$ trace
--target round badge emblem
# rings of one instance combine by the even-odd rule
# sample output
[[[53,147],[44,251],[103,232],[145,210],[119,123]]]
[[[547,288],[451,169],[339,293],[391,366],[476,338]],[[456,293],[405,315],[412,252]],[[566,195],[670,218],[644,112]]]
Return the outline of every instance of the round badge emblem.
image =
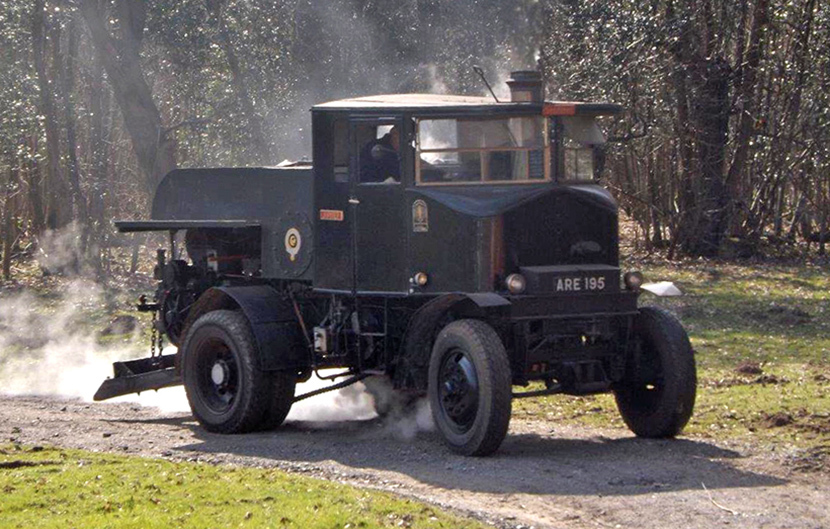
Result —
[[[300,250],[302,242],[300,231],[296,228],[292,227],[285,233],[285,249],[288,254],[291,261],[295,261]]]
[[[269,254],[270,266],[275,266],[275,271],[281,278],[299,278],[304,276],[308,270],[312,262],[314,247],[314,235],[312,226],[307,217],[303,213],[295,212],[285,212],[282,216],[269,222],[270,226],[267,231],[263,225],[263,242],[270,250]]]

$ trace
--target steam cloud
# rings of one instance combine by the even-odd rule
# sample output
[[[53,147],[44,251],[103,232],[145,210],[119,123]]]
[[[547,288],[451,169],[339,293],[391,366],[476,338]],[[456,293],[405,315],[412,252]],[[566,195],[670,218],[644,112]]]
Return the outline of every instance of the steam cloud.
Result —
[[[58,280],[45,292],[30,290],[0,292],[0,395],[70,398],[89,402],[102,381],[113,373],[111,363],[148,356],[148,343],[141,337],[142,321],[130,333],[103,341],[98,338],[101,325],[90,325],[90,315],[112,312],[113,307],[106,289],[93,280],[78,277],[71,280]],[[310,398],[295,404],[287,421],[331,422],[349,420],[370,420],[376,416],[372,398],[359,383],[346,388]],[[45,268],[52,271],[83,269],[79,245],[80,226],[72,225],[59,232],[50,233],[42,239],[38,259]],[[155,407],[164,412],[190,412],[183,387],[175,387],[116,398],[111,402],[135,402],[143,406]],[[426,403],[421,403],[408,413],[393,413],[384,423],[384,430],[400,438],[410,439],[420,431],[432,430],[431,417]],[[332,383],[315,378],[297,386],[297,394],[320,388]],[[174,353],[175,347],[166,347],[164,354]]]
[[[106,305],[101,287],[88,279],[75,279],[59,289],[58,300],[40,297],[28,291],[0,296],[0,395],[21,396],[46,396],[92,401],[92,397],[103,380],[112,374],[111,363],[147,356],[146,343],[139,334],[140,326],[117,342],[99,343],[96,330],[83,321],[91,311],[104,309]],[[361,382],[343,389],[327,393],[296,403],[292,408],[287,420],[322,423],[349,420],[370,420],[376,416],[372,399]],[[116,398],[111,402],[135,402],[143,406],[157,407],[164,412],[190,412],[183,387],[175,387]],[[428,404],[420,403],[408,413],[393,413],[384,424],[386,430],[397,437],[411,439],[420,431],[430,431],[432,427]],[[297,394],[321,388],[333,383],[315,378],[297,386]],[[163,353],[170,354],[176,349],[168,346]]]
[[[273,161],[308,159],[311,154],[311,135],[309,109],[313,105],[337,99],[389,93],[428,92],[442,94],[452,93],[489,96],[488,91],[471,69],[474,64],[482,65],[499,98],[507,100],[509,92],[505,83],[511,70],[535,68],[538,57],[537,36],[542,19],[538,5],[516,6],[498,2],[468,1],[436,2],[418,7],[392,3],[367,6],[344,0],[312,0],[297,7],[293,21],[296,37],[291,50],[295,77],[290,79],[286,99],[268,110],[266,122],[271,132],[277,154]]]
[[[93,334],[81,330],[83,326],[79,318],[84,308],[96,307],[100,302],[100,286],[85,280],[76,280],[61,289],[60,296],[73,302],[60,301],[54,304],[29,292],[3,297],[0,301],[0,389],[4,394],[17,395],[56,395],[89,399],[96,389],[95,380],[99,383],[107,373],[107,365],[99,361],[100,351]],[[122,359],[132,351],[113,347],[108,352],[109,358]]]

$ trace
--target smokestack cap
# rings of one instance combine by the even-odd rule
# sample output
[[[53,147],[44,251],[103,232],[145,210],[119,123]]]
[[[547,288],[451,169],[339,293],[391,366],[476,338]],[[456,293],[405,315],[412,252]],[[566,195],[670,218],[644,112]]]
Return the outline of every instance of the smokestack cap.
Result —
[[[534,70],[511,71],[511,77],[506,81],[510,89],[512,102],[531,102],[540,103],[544,101],[544,88],[541,73]]]

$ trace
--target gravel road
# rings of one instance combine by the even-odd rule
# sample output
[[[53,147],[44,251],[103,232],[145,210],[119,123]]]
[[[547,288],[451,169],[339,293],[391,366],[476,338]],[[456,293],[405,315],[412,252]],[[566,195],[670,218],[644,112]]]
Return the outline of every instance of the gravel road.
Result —
[[[635,439],[624,432],[562,426],[549,423],[513,420],[509,436],[496,456],[481,459],[456,456],[445,449],[436,433],[420,431],[412,438],[378,419],[322,422],[295,419],[276,432],[228,436],[209,434],[199,427],[188,413],[164,411],[131,403],[90,404],[81,401],[38,397],[0,397],[0,439],[146,456],[234,465],[270,466],[332,480],[391,491],[457,510],[503,527],[570,528],[605,527],[711,528],[724,526],[735,527],[815,528],[830,527],[830,475],[817,472],[796,472],[784,464],[787,455],[687,438],[661,441]]]

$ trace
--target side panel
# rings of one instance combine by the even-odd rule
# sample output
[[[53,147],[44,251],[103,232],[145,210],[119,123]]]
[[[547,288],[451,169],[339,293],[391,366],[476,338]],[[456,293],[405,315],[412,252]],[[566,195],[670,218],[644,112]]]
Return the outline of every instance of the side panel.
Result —
[[[419,272],[425,272],[429,278],[427,285],[421,288],[420,292],[474,292],[478,290],[476,281],[477,239],[476,218],[459,213],[436,201],[412,191],[406,193],[407,226],[410,242],[410,277]]]
[[[155,194],[151,216],[153,220],[220,220],[227,219],[253,221],[262,226],[262,273],[264,277],[309,280],[313,279],[313,269],[310,265],[313,257],[312,208],[313,183],[311,167],[281,169],[251,168],[183,169],[170,172],[159,185]],[[293,260],[286,247],[286,234],[293,227],[301,234],[301,245]]]
[[[397,182],[389,183],[395,177],[390,177],[384,182],[367,181],[367,171],[371,176],[372,158],[365,151],[366,141],[358,132],[367,128],[374,133],[376,127],[394,125],[400,131],[403,122],[396,115],[387,117],[351,119],[350,124],[350,139],[351,195],[358,202],[352,201],[355,258],[356,262],[356,289],[360,291],[405,292],[408,288],[406,270],[405,218],[403,205],[404,187],[402,180],[403,151],[407,143],[401,142],[394,167],[398,169]],[[361,159],[365,154],[370,160]]]
[[[408,288],[406,264],[404,221],[403,208],[403,191],[400,184],[387,185],[359,184],[355,193],[360,202],[356,207],[357,291],[405,292]]]
[[[340,290],[349,290],[352,286],[351,233],[350,227],[352,222],[348,201],[350,188],[350,181],[348,151],[348,121],[345,116],[335,119],[334,115],[315,112],[312,119],[313,155],[315,162],[314,212],[313,217],[315,233],[315,257],[314,267],[315,287],[320,288]]]

